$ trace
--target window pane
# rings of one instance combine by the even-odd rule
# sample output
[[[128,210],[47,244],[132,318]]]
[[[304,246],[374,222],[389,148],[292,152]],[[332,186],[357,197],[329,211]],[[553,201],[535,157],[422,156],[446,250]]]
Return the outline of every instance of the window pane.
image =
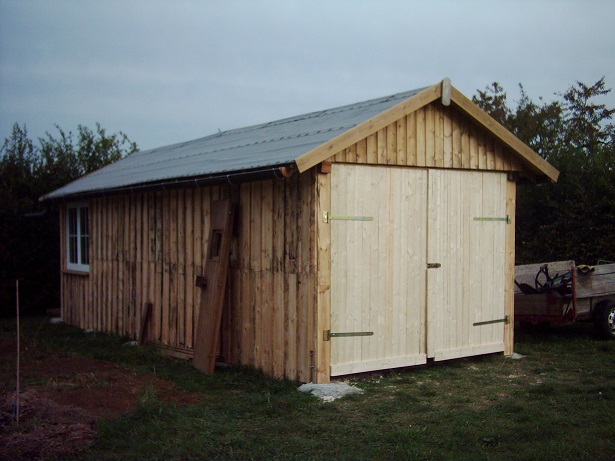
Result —
[[[78,262],[78,247],[77,249],[78,241],[77,236],[70,236],[68,240],[69,248],[69,262],[75,264],[79,263]]]
[[[74,264],[78,263],[78,238],[77,233],[78,229],[77,220],[78,222],[77,208],[69,208],[68,211],[68,252],[69,262]]]
[[[77,234],[77,209],[75,208],[71,208],[68,210],[69,214],[69,235],[73,236]]]
[[[88,208],[83,206],[80,210],[80,227],[81,259],[80,263],[85,265],[89,265],[89,231]]]

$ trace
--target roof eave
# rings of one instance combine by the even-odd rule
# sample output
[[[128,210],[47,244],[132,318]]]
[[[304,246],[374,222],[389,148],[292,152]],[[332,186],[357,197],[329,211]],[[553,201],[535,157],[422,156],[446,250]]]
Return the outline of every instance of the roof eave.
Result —
[[[213,185],[226,184],[233,187],[245,182],[274,178],[282,180],[290,178],[297,169],[294,163],[286,164],[280,165],[272,165],[267,167],[250,170],[238,171],[192,177],[176,178],[165,180],[100,189],[96,189],[57,196],[49,197],[49,194],[39,198],[39,202],[69,202],[86,199],[128,193],[135,193],[186,188],[199,188]]]

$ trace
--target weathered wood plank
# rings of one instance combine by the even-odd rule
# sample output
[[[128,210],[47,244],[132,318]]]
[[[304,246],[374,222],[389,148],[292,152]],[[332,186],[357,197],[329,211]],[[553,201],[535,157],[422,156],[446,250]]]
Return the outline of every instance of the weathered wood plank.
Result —
[[[356,156],[357,154],[356,162],[359,163],[367,163],[367,139],[365,138],[356,143]]]
[[[417,155],[416,166],[423,167],[421,166],[426,166],[426,120],[426,111],[424,107],[416,111],[416,149]]]
[[[367,163],[372,164],[378,164],[378,153],[377,134],[371,134],[366,138],[367,152]]]
[[[193,365],[198,369],[209,374],[213,373],[216,359],[216,352],[219,346],[221,319],[226,287],[229,264],[229,258],[234,218],[234,207],[230,200],[223,200],[212,204],[212,214],[211,218],[212,224],[209,240],[206,271],[208,283],[206,296],[202,298],[193,358]]]
[[[397,164],[397,126],[395,122],[390,124],[386,128],[386,164],[393,165]]]

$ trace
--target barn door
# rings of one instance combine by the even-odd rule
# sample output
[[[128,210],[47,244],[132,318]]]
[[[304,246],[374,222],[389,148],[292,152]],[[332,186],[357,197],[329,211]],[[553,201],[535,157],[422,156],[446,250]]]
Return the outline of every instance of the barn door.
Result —
[[[426,363],[425,339],[425,268],[426,242],[424,238],[426,221],[427,170],[422,170],[333,164],[331,181],[331,211],[328,217],[331,233],[331,367],[331,376]]]
[[[503,351],[504,307],[505,228],[507,224],[505,207],[506,199],[506,174],[444,170],[429,170],[428,204],[427,297],[427,341],[428,356],[438,360]]]

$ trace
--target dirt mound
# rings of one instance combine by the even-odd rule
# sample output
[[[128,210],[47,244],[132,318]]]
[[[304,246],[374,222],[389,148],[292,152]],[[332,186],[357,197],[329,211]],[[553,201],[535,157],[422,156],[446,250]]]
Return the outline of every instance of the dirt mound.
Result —
[[[44,396],[37,390],[28,390],[20,395],[20,422],[18,426],[14,421],[15,409],[15,393],[6,393],[1,396],[2,404],[0,411],[0,459],[49,459],[77,454],[90,446],[94,438],[96,418],[90,413],[80,408],[72,406],[59,404]]]
[[[68,357],[48,352],[30,344],[24,352],[28,356],[22,368],[22,375],[25,382],[36,382],[36,385],[25,386],[20,395],[20,424],[15,424],[15,392],[0,392],[0,459],[47,459],[69,457],[85,450],[93,443],[97,418],[117,418],[132,412],[144,395],[155,395],[158,400],[181,405],[196,403],[204,399],[206,394],[185,392],[174,383],[160,378],[151,373],[137,373],[131,370],[105,361],[79,357]],[[1,381],[6,384],[14,380],[5,375]]]

